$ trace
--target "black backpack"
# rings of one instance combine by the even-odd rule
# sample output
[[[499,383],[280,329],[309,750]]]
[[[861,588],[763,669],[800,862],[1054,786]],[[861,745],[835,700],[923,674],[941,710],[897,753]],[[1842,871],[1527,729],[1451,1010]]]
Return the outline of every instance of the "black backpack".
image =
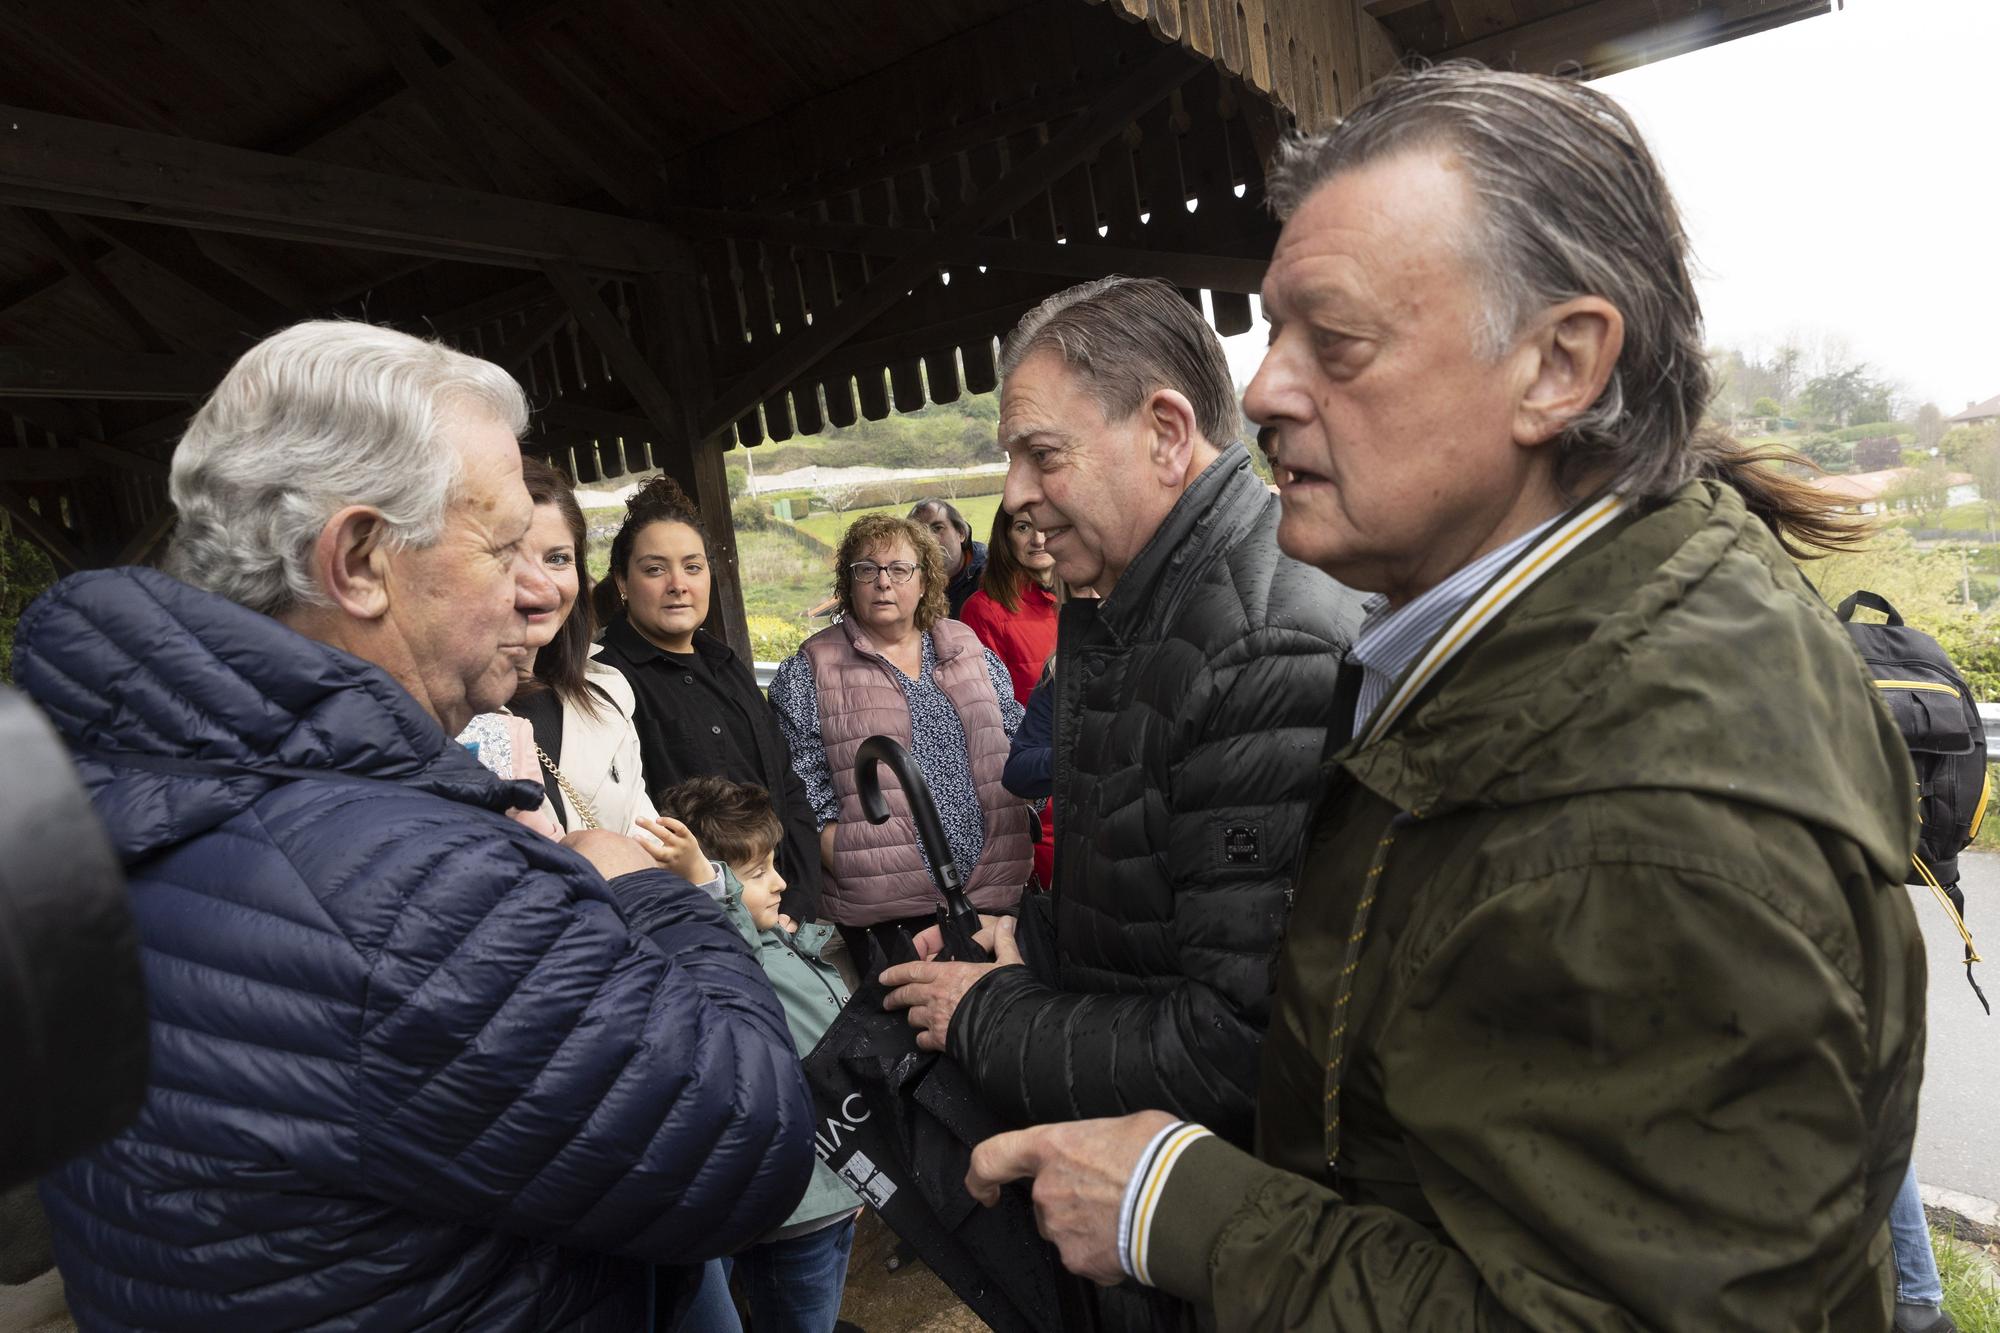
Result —
[[[1979,959],[1963,920],[1964,899],[1959,884],[1958,855],[1977,835],[1992,793],[1985,732],[1969,686],[1933,637],[1908,625],[1885,597],[1859,590],[1845,599],[1837,611],[1908,745],[1916,772],[1920,833],[1908,883],[1928,886],[1947,908],[1964,942],[1968,982],[1990,1015],[1991,1010],[1970,969]],[[1852,620],[1857,606],[1871,607],[1888,617],[1884,624]]]

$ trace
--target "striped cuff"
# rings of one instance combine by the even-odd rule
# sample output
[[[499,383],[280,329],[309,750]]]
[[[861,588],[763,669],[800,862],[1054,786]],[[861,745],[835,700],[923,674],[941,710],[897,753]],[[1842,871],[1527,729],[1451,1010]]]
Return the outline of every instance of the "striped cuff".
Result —
[[[1199,1125],[1179,1120],[1162,1129],[1147,1145],[1124,1193],[1119,1216],[1119,1254],[1123,1272],[1143,1284],[1152,1285],[1148,1264],[1148,1250],[1154,1214],[1173,1166],[1186,1149],[1201,1138],[1212,1136],[1210,1131]]]

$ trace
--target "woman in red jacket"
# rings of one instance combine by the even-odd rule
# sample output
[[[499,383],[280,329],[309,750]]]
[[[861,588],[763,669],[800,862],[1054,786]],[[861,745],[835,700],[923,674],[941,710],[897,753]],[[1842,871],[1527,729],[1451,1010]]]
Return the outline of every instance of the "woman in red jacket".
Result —
[[[981,588],[967,599],[958,617],[1007,667],[1016,698],[1025,708],[1056,646],[1060,590],[1054,571],[1054,558],[1045,549],[1044,538],[1025,515],[1015,516],[1003,507],[996,511]],[[1052,805],[1041,804],[1041,837],[1034,849],[1035,877],[1044,889],[1052,882],[1054,835]]]
[[[1026,516],[1011,515],[1004,507],[996,511],[981,588],[966,601],[958,617],[1007,666],[1016,700],[1024,706],[1056,645],[1058,606],[1054,559],[1045,549],[1043,537]]]

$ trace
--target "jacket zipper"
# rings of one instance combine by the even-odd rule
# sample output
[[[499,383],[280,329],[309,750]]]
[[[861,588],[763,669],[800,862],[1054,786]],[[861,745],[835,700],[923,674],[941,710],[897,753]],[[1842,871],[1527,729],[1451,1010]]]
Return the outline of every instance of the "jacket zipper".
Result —
[[[1341,1111],[1340,1089],[1349,1047],[1349,1006],[1372,911],[1387,864],[1389,851],[1402,829],[1417,821],[1417,812],[1396,811],[1376,845],[1356,908],[1339,979],[1340,989],[1329,1018],[1330,1025],[1325,1080],[1323,1147],[1330,1181],[1335,1178],[1339,1152]]]

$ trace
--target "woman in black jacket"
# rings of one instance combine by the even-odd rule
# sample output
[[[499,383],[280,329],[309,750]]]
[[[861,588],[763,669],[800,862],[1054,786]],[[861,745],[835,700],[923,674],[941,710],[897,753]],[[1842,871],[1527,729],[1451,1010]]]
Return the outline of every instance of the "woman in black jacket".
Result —
[[[633,687],[644,771],[651,796],[693,777],[717,776],[767,789],[786,826],[776,863],[787,885],[782,909],[796,922],[817,919],[821,890],[816,820],[802,785],[793,771],[789,751],[750,669],[725,643],[701,628],[709,613],[711,581],[706,534],[698,511],[677,483],[663,475],[646,484],[627,501],[627,515],[610,548],[609,605],[598,608],[607,625],[597,660],[621,670]]]

